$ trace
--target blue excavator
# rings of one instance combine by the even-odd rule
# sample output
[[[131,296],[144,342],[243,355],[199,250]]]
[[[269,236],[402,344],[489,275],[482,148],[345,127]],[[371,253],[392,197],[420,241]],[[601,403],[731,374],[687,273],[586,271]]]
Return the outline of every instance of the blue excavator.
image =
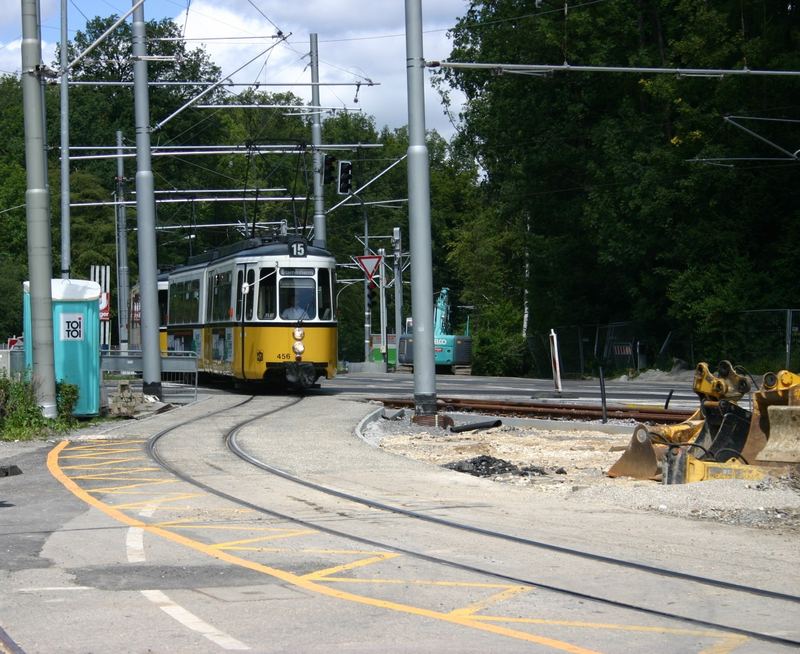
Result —
[[[469,333],[469,322],[465,334],[451,334],[449,288],[442,288],[437,298],[434,310],[434,355],[436,372],[442,374],[448,373],[455,374],[471,374],[472,352],[472,338]],[[409,318],[407,322],[406,332],[400,336],[398,347],[398,365],[413,369],[414,343],[413,333],[411,327],[413,319]]]

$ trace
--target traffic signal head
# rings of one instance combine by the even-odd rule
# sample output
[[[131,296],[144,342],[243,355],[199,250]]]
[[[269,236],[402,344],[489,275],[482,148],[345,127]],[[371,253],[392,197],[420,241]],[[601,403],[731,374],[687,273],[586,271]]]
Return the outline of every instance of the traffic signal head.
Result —
[[[337,159],[330,155],[324,155],[323,179],[323,183],[327,184],[333,182],[335,178],[335,170]]]
[[[376,284],[372,281],[367,281],[367,301],[370,306],[374,304],[375,298]]]
[[[352,188],[352,163],[349,161],[340,161],[338,164],[338,184],[337,193],[343,195],[349,195]]]

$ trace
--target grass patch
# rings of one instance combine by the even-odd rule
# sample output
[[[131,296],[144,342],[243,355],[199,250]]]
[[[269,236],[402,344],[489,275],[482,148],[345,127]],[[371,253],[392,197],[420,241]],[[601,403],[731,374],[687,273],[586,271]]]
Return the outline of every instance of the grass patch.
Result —
[[[72,384],[57,383],[57,418],[49,419],[44,417],[37,401],[34,385],[30,382],[12,380],[3,375],[0,379],[0,440],[5,441],[28,440],[47,437],[66,432],[74,428],[79,423],[72,413],[78,398],[78,387]]]

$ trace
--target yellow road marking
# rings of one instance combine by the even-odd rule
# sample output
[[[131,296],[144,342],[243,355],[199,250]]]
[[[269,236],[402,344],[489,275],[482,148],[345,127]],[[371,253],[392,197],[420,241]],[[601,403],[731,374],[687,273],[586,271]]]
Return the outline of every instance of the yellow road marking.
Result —
[[[319,548],[295,548],[289,549],[285,547],[261,548],[258,551],[274,553],[303,553],[307,554],[311,553],[318,554],[341,555],[359,555],[363,556],[368,555],[382,555],[387,552],[375,551],[353,550],[341,549]]]
[[[159,485],[166,485],[179,483],[179,480],[175,479],[171,480],[163,480],[146,484],[130,484],[118,486],[93,488],[88,490],[87,492],[94,493],[117,494],[130,494],[130,490],[140,488],[144,486]]]
[[[349,570],[355,569],[376,563],[383,562],[401,556],[399,553],[386,552],[375,556],[328,568],[303,575],[303,578],[313,580],[324,580],[328,575]]]
[[[541,624],[581,628],[627,631],[631,632],[654,633],[708,637],[727,640],[733,638],[743,638],[747,641],[747,637],[726,634],[718,631],[635,625],[627,625],[611,623],[601,623],[558,620],[538,618],[516,618],[503,616],[475,615],[474,619],[479,621],[504,622],[522,624]]]
[[[244,544],[260,542],[271,541],[305,535],[318,534],[317,530],[306,529],[304,530],[296,530],[264,536],[212,544],[214,548],[228,550],[256,550],[259,548],[254,548],[244,547]]]
[[[472,615],[481,611],[494,604],[499,603],[517,595],[529,592],[531,588],[524,586],[510,586],[503,591],[486,598],[470,604],[468,606],[451,611],[451,615]]]
[[[62,467],[63,470],[85,470],[102,468],[103,467],[115,465],[119,463],[126,463],[136,461],[147,461],[146,457],[129,457],[131,458],[115,459],[111,459],[98,463],[90,463],[92,464],[85,463]],[[129,468],[121,467],[118,470],[129,470]],[[152,469],[159,469],[157,468],[149,468]]]
[[[138,440],[119,439],[119,440],[98,439],[82,445],[78,443],[72,443],[70,450],[71,451],[103,448],[108,447],[127,447],[133,444],[141,444],[146,442],[146,439]]]
[[[51,474],[75,496],[114,519],[127,525],[141,528],[149,533],[185,546],[223,561],[270,576],[308,591],[329,597],[368,606],[436,620],[511,638],[535,643],[573,654],[597,654],[592,650],[558,640],[475,620],[472,616],[455,616],[437,611],[359,595],[331,588],[289,572],[244,559],[173,532],[144,522],[104,503],[80,487],[59,469],[58,455],[68,446],[68,441],[62,441],[49,452],[47,462]]]
[[[94,459],[99,460],[112,460],[112,457],[118,457],[118,455],[129,452],[137,454],[140,460],[145,460],[145,457],[141,457],[141,450],[138,448],[131,448],[127,449],[123,449],[113,450],[112,452],[104,451],[87,452],[80,454],[74,454],[66,455],[64,458],[68,460],[90,460]]]
[[[727,637],[721,642],[708,648],[703,650],[700,654],[728,654],[744,644],[750,639],[748,637],[741,635],[732,635]]]
[[[156,482],[160,480],[159,478],[143,477],[131,477],[130,475],[137,471],[131,470],[129,474],[124,476],[119,473],[114,473],[111,471],[107,471],[100,473],[76,475],[72,475],[73,479],[83,480],[108,481],[123,481],[127,480],[141,482]],[[154,471],[154,469],[146,469],[142,468],[138,472]]]
[[[162,508],[162,505],[181,500],[190,499],[197,497],[202,497],[204,493],[182,493],[176,492],[170,496],[165,494],[159,498],[153,499],[149,499],[135,502],[116,504],[115,507],[119,509],[132,510],[146,508],[156,505],[154,510],[175,510],[180,509],[189,510],[196,509],[196,507],[190,506],[169,506]]]
[[[345,577],[329,577],[324,578],[325,582],[380,585],[384,584],[393,585],[422,585],[450,587],[475,588],[486,588],[490,589],[499,588],[504,589],[508,588],[508,584],[479,583],[480,582],[463,582],[436,580],[392,579],[357,578]]]
[[[106,479],[111,470],[95,475],[66,476],[62,470],[76,470],[111,465],[114,461],[86,466],[79,465],[59,467],[59,455],[69,443],[64,441],[48,455],[48,467],[53,475],[72,492],[88,503],[116,519],[222,560],[270,575],[310,591],[344,600],[431,618],[541,644],[569,652],[587,652],[591,651],[569,643],[501,627],[495,623],[501,622],[677,635],[687,635],[723,639],[699,654],[728,654],[749,640],[746,636],[724,635],[720,632],[669,628],[559,620],[476,615],[478,611],[530,590],[529,587],[459,582],[397,579],[362,579],[330,576],[336,573],[382,562],[401,555],[395,553],[377,552],[371,557],[300,576],[233,556],[229,557],[218,555],[223,550],[237,550],[269,552],[309,552],[339,554],[369,554],[362,551],[313,549],[291,550],[284,548],[256,548],[240,547],[241,544],[319,533],[314,530],[300,530],[276,535],[208,545],[159,528],[167,526],[194,529],[230,529],[236,525],[192,525],[190,520],[147,524],[121,513],[119,509],[153,505],[154,499],[113,507],[93,498],[90,493],[128,494],[126,490],[154,484],[160,485],[176,482],[147,479],[148,483],[87,490],[81,489],[73,480]],[[313,582],[335,583],[390,584],[499,588],[504,590],[485,599],[447,613],[337,591]],[[155,502],[166,503],[203,495],[202,492],[165,497]],[[242,529],[247,531],[262,530],[270,531],[276,528],[253,528],[242,525]],[[138,472],[151,469],[123,469],[119,472]],[[192,509],[196,507],[171,507],[163,510]],[[252,512],[252,510],[234,509],[234,513]],[[138,457],[119,461],[145,460]],[[62,458],[81,458],[66,455]]]

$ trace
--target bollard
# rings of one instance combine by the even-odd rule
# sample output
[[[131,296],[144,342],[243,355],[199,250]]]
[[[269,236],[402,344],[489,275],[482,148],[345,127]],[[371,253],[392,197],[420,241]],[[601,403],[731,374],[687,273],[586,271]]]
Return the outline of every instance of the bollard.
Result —
[[[557,335],[552,328],[549,336],[551,355],[551,367],[552,367],[555,389],[557,393],[561,393],[562,389],[560,370],[558,351],[558,346]]]
[[[604,424],[608,422],[607,414],[607,410],[606,395],[604,373],[602,365],[599,369],[600,390],[601,394],[602,416],[602,423]]]

